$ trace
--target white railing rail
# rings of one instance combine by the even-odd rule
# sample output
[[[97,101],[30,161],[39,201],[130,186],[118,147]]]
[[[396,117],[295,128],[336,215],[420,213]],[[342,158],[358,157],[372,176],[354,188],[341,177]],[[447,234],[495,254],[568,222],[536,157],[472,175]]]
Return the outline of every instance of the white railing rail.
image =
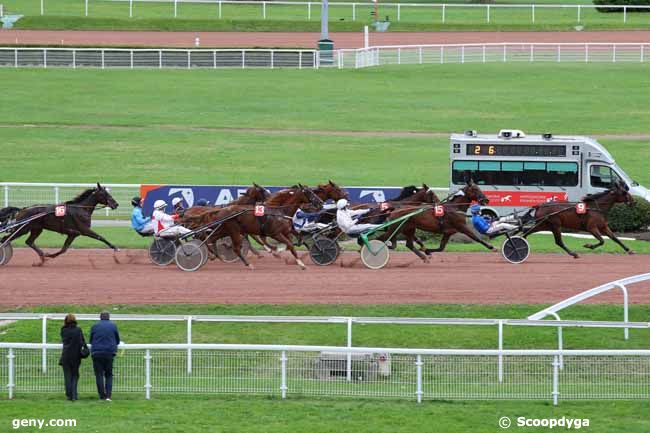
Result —
[[[282,49],[176,49],[140,48],[136,49],[120,48],[80,48],[74,47],[66,48],[34,47],[0,47],[0,67],[79,68],[109,68],[132,69],[143,68],[166,69],[171,68],[182,69],[253,68],[318,68],[316,50]]]
[[[643,42],[617,43],[551,43],[506,42],[502,43],[439,44],[388,46],[375,46],[364,48],[338,50],[336,54],[336,67],[341,68],[360,68],[384,65],[427,64],[444,64],[524,62],[571,62],[575,63],[610,62],[628,62],[643,63],[648,61],[648,51],[650,51],[650,43]]]
[[[531,11],[528,15],[531,25],[542,21],[536,11],[540,9],[555,9],[566,10],[575,9],[575,23],[581,23],[585,21],[585,10],[600,8],[613,9],[622,13],[622,23],[627,24],[630,11],[637,9],[649,9],[649,5],[604,5],[582,4],[537,4],[533,3],[521,4],[471,4],[443,3],[381,3],[380,15],[393,14],[392,19],[397,22],[410,20],[404,19],[402,12],[411,9],[419,9],[434,10],[439,12],[439,17],[432,16],[432,22],[448,23],[453,14],[453,9],[474,8],[484,9],[484,14],[480,22],[490,23],[494,21],[495,15],[504,14],[503,10],[516,10],[527,9]],[[265,20],[274,17],[282,17],[281,13],[270,13],[271,8],[294,7],[304,7],[306,20],[317,19],[312,15],[312,10],[319,12],[321,8],[321,1],[270,1],[206,0],[111,0],[114,2],[129,3],[129,17],[133,17],[136,3],[144,5],[148,3],[168,3],[170,7],[170,15],[177,19],[179,15],[179,4],[201,4],[213,6],[212,16],[220,19],[224,18],[223,6],[228,5],[228,18],[237,18],[237,12],[232,13],[233,7],[254,7],[259,9],[259,17]],[[374,2],[329,2],[329,6],[335,8],[348,8],[350,18],[354,21],[360,20],[365,22],[367,13],[374,11]],[[476,23],[476,19],[461,21],[456,17],[452,17],[452,23]],[[89,0],[85,0],[84,16],[89,16]],[[45,0],[41,0],[40,14],[44,15],[46,11]],[[590,22],[599,18],[589,17]],[[522,19],[518,14],[517,19]],[[359,14],[359,10],[365,13]],[[77,14],[76,10],[71,14]]]
[[[625,326],[628,322],[629,317],[628,294],[627,286],[633,284],[650,281],[650,273],[645,273],[613,281],[583,292],[540,311],[528,317],[529,320],[540,320],[549,315],[553,315],[558,322],[561,319],[557,313],[563,309],[590,298],[612,290],[622,290],[623,294],[623,317],[624,337],[627,341],[629,337],[629,331],[627,326]]]
[[[31,183],[9,182],[0,182],[0,208],[9,206],[24,207],[39,204],[46,204],[50,203],[57,204],[73,198],[77,195],[85,188],[91,188],[97,185],[93,183]],[[116,201],[123,205],[114,210],[106,207],[103,212],[106,217],[126,217],[131,215],[131,208],[124,205],[129,203],[132,197],[139,195],[140,189],[140,184],[101,184],[107,188]]]
[[[284,400],[289,394],[306,395],[406,398],[420,402],[424,399],[551,399],[556,406],[561,395],[563,399],[650,399],[650,350],[506,350],[428,349],[291,345],[227,344],[120,344],[115,366],[114,392],[144,392],[145,398],[150,400],[152,393],[252,393],[279,394]],[[58,356],[61,344],[0,343],[0,381],[5,382],[9,399],[17,392],[28,393],[61,392],[61,369],[35,374],[35,353],[49,349],[52,355]],[[195,370],[183,372],[177,355],[193,350],[198,360]],[[81,374],[80,388],[82,392],[92,390],[91,374]],[[508,370],[498,369],[498,381],[495,376],[496,360],[506,359]],[[345,375],[343,359],[354,359],[354,366]],[[567,369],[563,372],[560,368],[559,356],[567,358]]]

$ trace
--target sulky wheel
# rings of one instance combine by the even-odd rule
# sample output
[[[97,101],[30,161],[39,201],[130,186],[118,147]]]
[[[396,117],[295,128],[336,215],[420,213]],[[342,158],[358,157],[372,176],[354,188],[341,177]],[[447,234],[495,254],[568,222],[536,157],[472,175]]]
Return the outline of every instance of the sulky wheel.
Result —
[[[365,266],[371,269],[381,269],[388,263],[389,257],[389,250],[387,246],[384,242],[374,239],[363,245],[361,251],[361,259]]]
[[[13,255],[13,250],[12,246],[10,242],[8,242],[1,247],[0,248],[0,267],[9,263]]]
[[[216,245],[217,254],[221,260],[227,263],[231,263],[237,261],[239,258],[233,249],[232,245],[232,241],[230,237],[226,237],[217,240]],[[242,240],[241,252],[243,257],[245,257],[249,254],[250,250],[250,242],[245,236]]]
[[[166,266],[172,263],[175,258],[176,248],[176,244],[174,240],[163,238],[154,237],[153,241],[149,248],[149,255],[152,262],[159,266]]]
[[[521,263],[525,261],[528,257],[530,252],[530,247],[528,242],[525,238],[518,236],[510,236],[503,243],[501,252],[504,258],[509,262],[515,264]]]
[[[335,241],[326,237],[317,237],[314,241],[309,250],[311,260],[315,265],[326,266],[335,262],[339,254],[339,246]]]
[[[193,240],[188,242],[180,244],[176,249],[176,253],[175,258],[177,266],[183,271],[192,272],[201,268],[205,262],[205,253],[204,246],[200,240]]]

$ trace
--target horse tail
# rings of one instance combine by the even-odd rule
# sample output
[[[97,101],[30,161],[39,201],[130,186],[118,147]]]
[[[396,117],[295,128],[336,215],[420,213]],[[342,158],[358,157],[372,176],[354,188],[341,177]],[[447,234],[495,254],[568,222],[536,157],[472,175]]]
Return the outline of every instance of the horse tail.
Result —
[[[12,207],[8,207],[0,209],[0,223],[4,223],[10,219],[14,218],[16,214],[20,211],[20,208]]]

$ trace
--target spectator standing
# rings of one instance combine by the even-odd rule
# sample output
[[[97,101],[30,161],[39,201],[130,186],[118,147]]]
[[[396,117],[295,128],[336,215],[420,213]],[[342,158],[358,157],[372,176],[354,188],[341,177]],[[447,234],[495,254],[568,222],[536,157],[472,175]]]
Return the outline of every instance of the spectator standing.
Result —
[[[82,358],[88,357],[88,348],[85,342],[82,330],[77,326],[76,317],[72,314],[67,314],[64,320],[64,324],[60,333],[63,346],[61,356],[59,362],[63,369],[65,385],[65,393],[68,401],[75,401],[78,399],[77,388],[79,377],[79,370]],[[82,349],[86,352],[82,354]]]
[[[91,330],[90,338],[93,363],[93,367],[95,375],[98,394],[101,400],[111,401],[112,397],[113,363],[113,359],[117,352],[117,348],[120,342],[120,336],[116,325],[110,321],[110,316],[108,312],[102,312],[100,315],[100,321],[94,324]]]

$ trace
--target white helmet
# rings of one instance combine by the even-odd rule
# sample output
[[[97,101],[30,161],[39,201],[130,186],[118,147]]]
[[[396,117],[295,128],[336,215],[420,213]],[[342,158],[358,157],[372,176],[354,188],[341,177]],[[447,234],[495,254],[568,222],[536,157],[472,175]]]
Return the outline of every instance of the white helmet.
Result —
[[[181,202],[183,200],[179,197],[174,197],[176,198],[173,198],[172,202],[172,206],[175,206]]]
[[[161,199],[154,201],[154,206],[153,204],[154,209],[159,209],[164,208],[168,205],[167,204],[164,200],[159,200]]]
[[[348,206],[348,201],[345,199],[339,199],[336,204],[337,209],[341,210]]]

